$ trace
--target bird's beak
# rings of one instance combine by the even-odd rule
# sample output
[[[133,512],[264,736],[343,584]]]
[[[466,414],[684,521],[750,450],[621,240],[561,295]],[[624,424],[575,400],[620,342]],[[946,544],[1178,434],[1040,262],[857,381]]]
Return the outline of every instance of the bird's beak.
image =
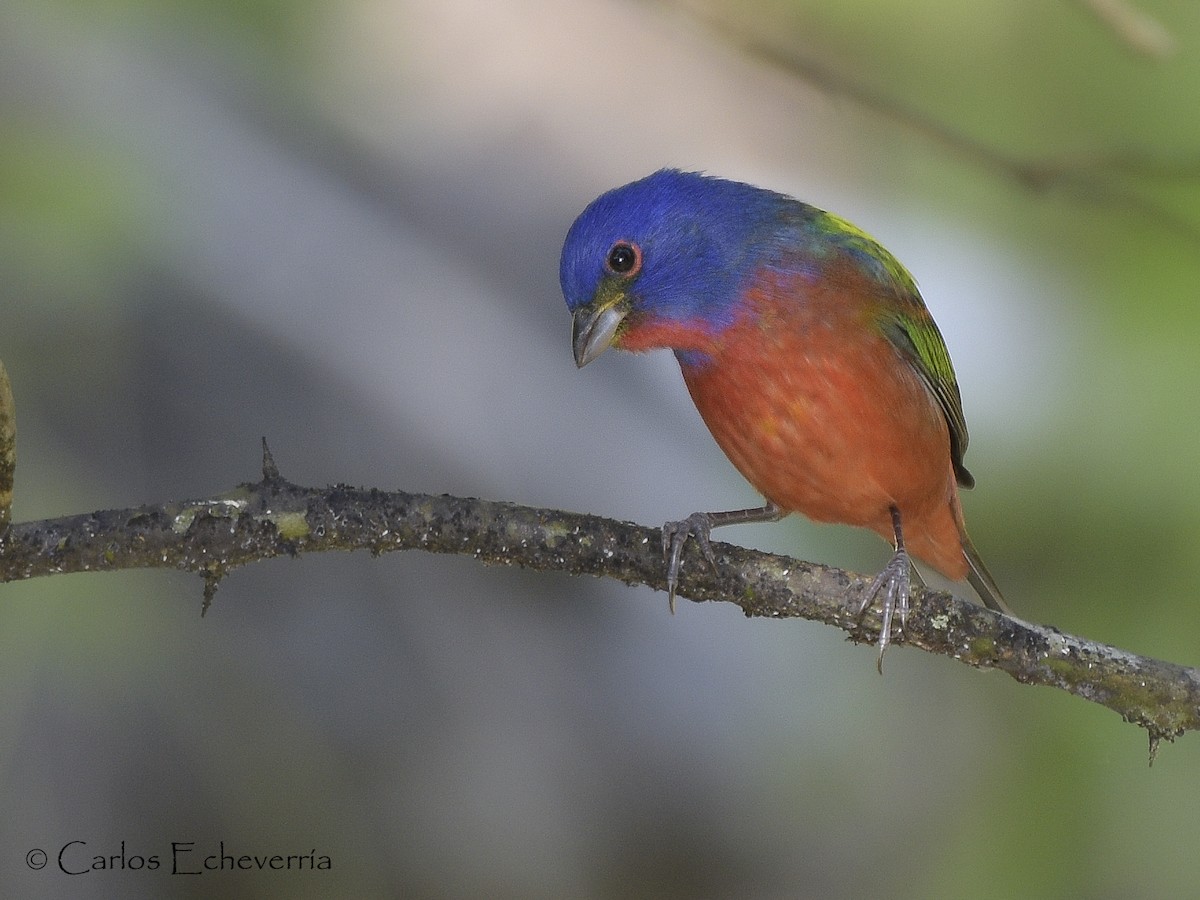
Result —
[[[629,301],[623,293],[617,293],[611,296],[600,298],[576,310],[573,317],[572,340],[574,358],[578,367],[582,367],[597,358],[612,345],[619,326],[630,311]]]

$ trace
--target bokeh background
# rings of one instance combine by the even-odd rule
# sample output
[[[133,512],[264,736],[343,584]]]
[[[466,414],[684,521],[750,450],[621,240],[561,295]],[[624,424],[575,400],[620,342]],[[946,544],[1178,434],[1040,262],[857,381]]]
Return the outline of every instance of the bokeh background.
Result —
[[[574,216],[596,193],[669,164],[754,181],[837,211],[876,235],[913,270],[954,354],[973,439],[968,461],[980,485],[965,501],[974,537],[1015,607],[1028,618],[1179,663],[1200,664],[1200,115],[1200,8],[1188,0],[1136,0],[1162,31],[1114,28],[1083,0],[754,0],[704,6],[618,0],[5,0],[0,12],[0,343],[19,406],[18,520],[217,493],[258,476],[260,435],[291,480],[485,496],[651,522],[757,501],[699,424],[669,354],[606,358],[576,373],[556,274],[560,240]],[[252,566],[227,578],[205,620],[198,577],[140,572],[51,578],[0,588],[0,893],[6,896],[548,898],[1120,898],[1200,895],[1200,737],[1166,745],[1149,769],[1144,735],[1099,706],[898,647],[878,677],[872,651],[812,622],[746,621],[733,606],[685,604],[670,618],[663,595],[597,580],[484,568],[470,560],[410,554],[313,556]],[[722,533],[722,538],[871,572],[888,557],[876,536],[794,520]],[[172,840],[206,853],[328,855],[332,871],[168,875]],[[117,870],[69,876],[55,870],[54,855],[71,840],[76,861],[117,854]],[[795,65],[768,63],[745,45],[766,47]],[[52,855],[42,872],[25,864],[34,847]],[[128,868],[158,854],[159,872]]]

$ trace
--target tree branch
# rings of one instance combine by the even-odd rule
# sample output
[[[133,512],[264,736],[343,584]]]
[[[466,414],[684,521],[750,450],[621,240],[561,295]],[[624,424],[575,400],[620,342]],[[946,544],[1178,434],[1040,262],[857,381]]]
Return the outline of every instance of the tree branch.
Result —
[[[468,498],[335,486],[320,489],[298,486],[281,477],[264,443],[263,479],[214,497],[15,524],[0,539],[0,582],[61,573],[171,567],[205,576],[205,610],[220,580],[228,571],[261,559],[310,552],[365,549],[375,553],[407,549],[468,555],[487,563],[607,577],[666,590],[659,530],[593,516]],[[1152,758],[1159,742],[1200,727],[1200,671],[1146,657],[1004,616],[942,592],[920,590],[900,642],[977,667],[1001,669],[1022,683],[1055,687],[1100,704],[1149,731]],[[856,610],[871,578],[782,556],[714,542],[718,570],[711,570],[692,546],[687,552],[678,594],[695,600],[732,602],[749,616],[811,619],[842,629],[856,642],[876,642],[881,622],[873,609],[860,619]]]
[[[0,534],[4,531],[10,524],[16,462],[16,438],[15,407],[10,380],[3,362],[0,362]]]

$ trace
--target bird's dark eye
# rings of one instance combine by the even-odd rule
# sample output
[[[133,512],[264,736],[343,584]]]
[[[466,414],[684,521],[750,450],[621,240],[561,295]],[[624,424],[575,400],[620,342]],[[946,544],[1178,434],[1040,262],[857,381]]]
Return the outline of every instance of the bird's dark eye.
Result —
[[[610,250],[606,260],[606,265],[611,272],[619,275],[632,276],[640,269],[642,262],[642,254],[640,248],[635,244],[625,241],[618,241]]]

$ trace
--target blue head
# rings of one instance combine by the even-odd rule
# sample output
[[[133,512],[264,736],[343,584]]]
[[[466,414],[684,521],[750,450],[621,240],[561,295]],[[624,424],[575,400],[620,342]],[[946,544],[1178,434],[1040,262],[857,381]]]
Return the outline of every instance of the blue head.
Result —
[[[573,343],[576,362],[580,367],[641,326],[677,326],[718,332],[733,321],[744,283],[769,257],[800,204],[780,194],[749,185],[666,168],[597,197],[576,219],[565,239],[560,266],[560,282],[569,309],[574,315]]]

